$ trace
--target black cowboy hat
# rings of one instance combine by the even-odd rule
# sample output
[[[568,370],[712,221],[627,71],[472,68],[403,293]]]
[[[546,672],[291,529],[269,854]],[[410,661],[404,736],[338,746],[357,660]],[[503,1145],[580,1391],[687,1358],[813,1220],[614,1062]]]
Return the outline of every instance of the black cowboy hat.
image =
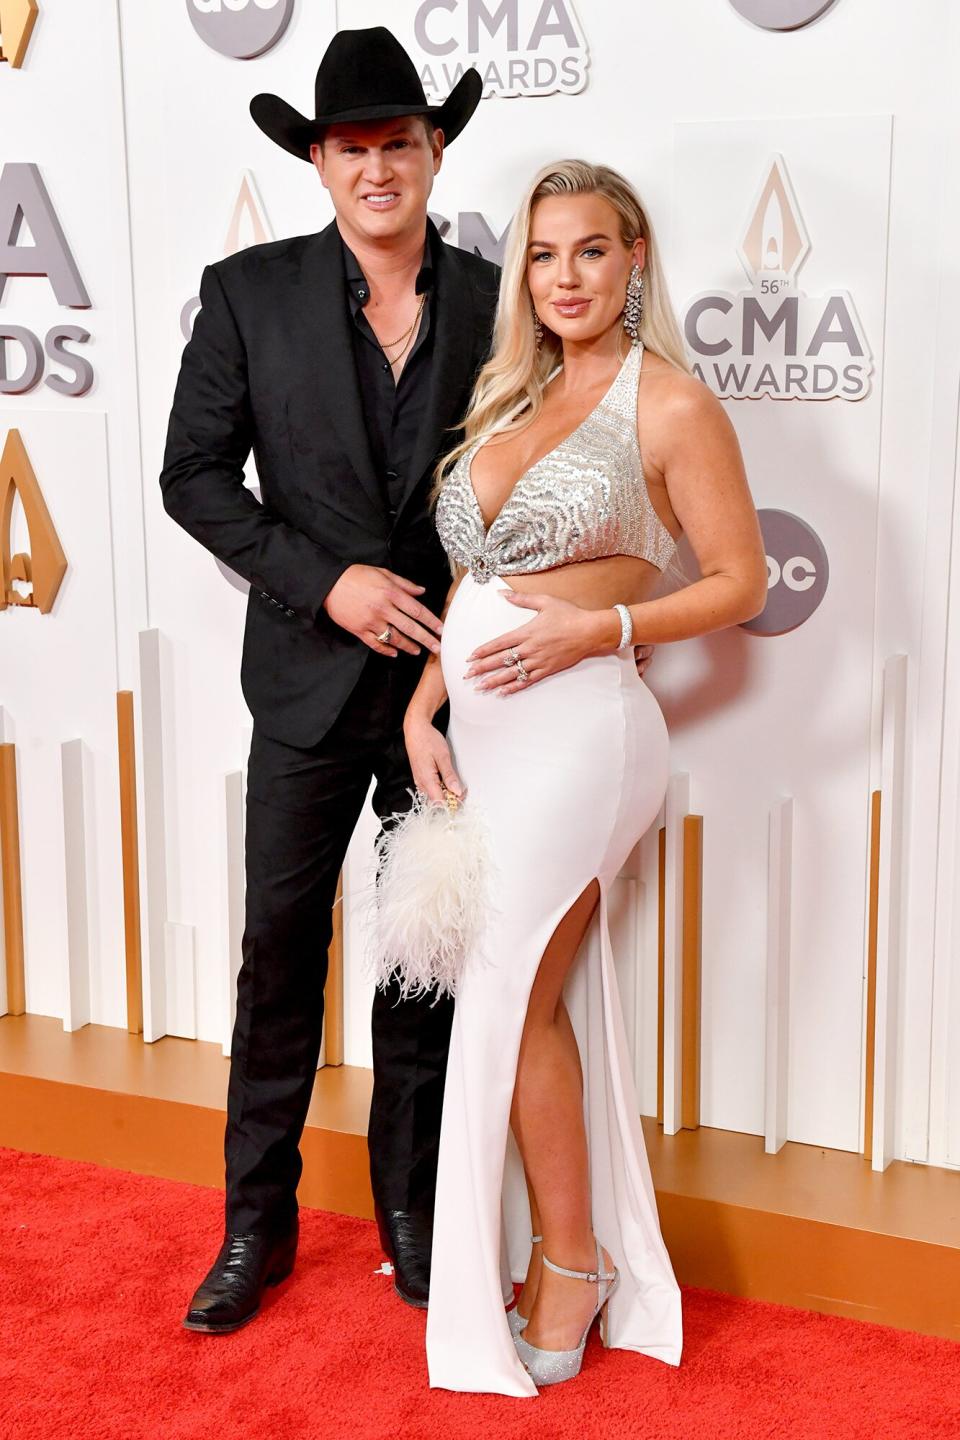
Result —
[[[482,97],[482,78],[474,68],[464,73],[443,105],[429,105],[414,63],[390,31],[381,26],[363,29],[339,31],[328,46],[315,77],[315,119],[307,119],[281,98],[270,93],[257,94],[250,103],[250,112],[256,124],[271,139],[297,157],[309,161],[311,144],[319,142],[325,129],[332,124],[425,114],[443,132],[446,144],[451,143],[467,124]]]

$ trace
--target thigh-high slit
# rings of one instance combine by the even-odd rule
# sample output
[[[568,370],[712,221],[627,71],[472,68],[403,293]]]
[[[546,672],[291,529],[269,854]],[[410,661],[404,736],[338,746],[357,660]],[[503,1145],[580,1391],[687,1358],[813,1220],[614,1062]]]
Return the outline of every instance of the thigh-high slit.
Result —
[[[529,1255],[529,1206],[509,1121],[520,1044],[529,998],[541,959],[560,921],[592,881],[599,881],[599,901],[564,987],[582,1061],[593,1228],[621,1270],[621,1283],[610,1304],[608,1343],[678,1364],[681,1347],[680,1296],[659,1227],[617,991],[608,924],[609,888],[633,847],[659,811],[667,779],[667,734],[658,703],[637,673],[631,652],[591,658],[508,698],[478,693],[463,675],[471,649],[527,618],[504,599],[502,578],[481,586],[467,575],[458,588],[445,621],[441,655],[451,714],[448,738],[470,802],[483,809],[492,846],[495,885],[484,931],[466,963],[457,999],[444,1093],[427,1332],[428,1367],[432,1386],[524,1396],[537,1393],[516,1354],[503,1307],[506,1275],[522,1278]]]

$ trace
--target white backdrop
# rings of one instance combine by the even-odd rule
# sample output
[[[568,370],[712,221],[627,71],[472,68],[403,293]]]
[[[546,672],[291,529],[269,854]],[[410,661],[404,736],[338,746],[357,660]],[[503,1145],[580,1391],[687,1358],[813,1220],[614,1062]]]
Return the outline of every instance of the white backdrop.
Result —
[[[950,1],[840,0],[812,26],[779,34],[746,23],[727,0],[617,6],[610,0],[511,0],[504,8],[474,0],[286,0],[291,20],[279,43],[252,61],[233,59],[202,42],[183,0],[45,0],[22,69],[0,64],[0,161],[37,164],[91,299],[88,311],[62,308],[45,278],[10,278],[0,298],[0,319],[44,335],[53,323],[83,324],[96,379],[87,395],[65,398],[45,386],[0,398],[0,436],[19,426],[71,565],[51,615],[11,607],[0,614],[0,721],[18,745],[29,1010],[67,1017],[80,975],[93,1021],[119,1025],[124,1013],[113,690],[133,687],[138,697],[145,947],[151,992],[147,1031],[227,1041],[237,943],[235,778],[244,763],[250,725],[237,680],[245,595],[163,512],[157,483],[167,413],[183,340],[181,321],[206,263],[236,243],[318,229],[332,213],[314,172],[268,142],[246,114],[251,94],[270,89],[309,112],[316,64],[336,27],[387,22],[426,66],[441,95],[457,65],[475,60],[493,92],[445,159],[431,207],[469,242],[501,236],[526,179],[539,164],[571,153],[613,164],[635,181],[653,217],[678,313],[698,295],[754,291],[738,254],[771,161],[781,155],[811,245],[788,294],[848,294],[873,361],[869,392],[859,399],[729,399],[757,505],[797,514],[823,541],[831,575],[822,603],[802,626],[778,637],[737,631],[658,651],[649,678],[671,722],[674,770],[690,774],[691,809],[704,814],[702,1121],[760,1134],[764,1130],[769,811],[783,794],[795,797],[787,1132],[792,1139],[856,1150],[861,1144],[869,792],[881,783],[882,670],[892,654],[908,656],[902,958],[892,1002],[896,1031],[895,1154],[960,1166],[960,981],[952,936],[957,867],[960,684],[951,565],[960,361],[956,244],[960,186],[947,158],[960,121],[952,64],[959,25]],[[621,888],[617,951],[645,1112],[656,1100],[656,844],[646,841]],[[67,922],[68,873],[60,745],[78,737],[88,750],[88,966]],[[363,820],[347,866],[346,1061],[367,1065],[369,988],[361,973],[357,916],[348,899],[363,887],[372,822]]]

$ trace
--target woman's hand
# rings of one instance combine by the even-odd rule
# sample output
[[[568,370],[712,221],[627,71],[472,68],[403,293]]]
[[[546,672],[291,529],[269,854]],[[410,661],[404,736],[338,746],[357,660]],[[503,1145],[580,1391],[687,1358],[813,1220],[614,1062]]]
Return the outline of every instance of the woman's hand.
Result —
[[[440,731],[428,720],[408,713],[404,723],[404,736],[406,748],[416,788],[433,802],[444,803],[443,789],[446,788],[462,799],[465,791],[454,767],[448,743]]]
[[[468,659],[466,678],[477,678],[476,689],[506,695],[528,688],[535,682],[572,666],[588,656],[613,652],[618,647],[620,636],[620,618],[614,609],[589,610],[574,603],[551,595],[504,591],[503,597],[520,608],[539,612],[533,620],[477,648]],[[518,680],[518,656],[527,678]]]

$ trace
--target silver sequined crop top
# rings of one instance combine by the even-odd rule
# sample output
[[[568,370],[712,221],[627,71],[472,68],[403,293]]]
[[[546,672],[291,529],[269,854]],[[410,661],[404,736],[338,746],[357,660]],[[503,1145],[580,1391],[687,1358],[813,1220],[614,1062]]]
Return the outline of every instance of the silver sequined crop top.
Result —
[[[664,570],[676,544],[654,509],[647,492],[637,434],[636,401],[643,347],[639,344],[632,348],[605,397],[575,430],[521,475],[488,530],[485,525],[471,480],[471,461],[484,440],[469,448],[452,467],[439,494],[436,509],[437,531],[451,561],[468,568],[476,581],[483,584],[493,576],[534,572],[569,563],[624,554],[646,560]]]

